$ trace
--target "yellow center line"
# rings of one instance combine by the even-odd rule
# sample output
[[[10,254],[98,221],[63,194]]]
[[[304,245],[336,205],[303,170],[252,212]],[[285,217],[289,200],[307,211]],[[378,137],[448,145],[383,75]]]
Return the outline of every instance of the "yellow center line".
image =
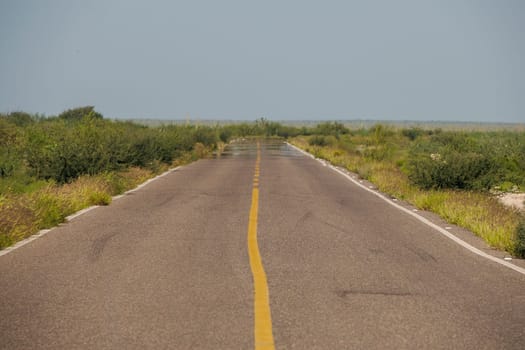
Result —
[[[263,266],[258,246],[257,235],[258,207],[259,192],[258,185],[258,179],[260,164],[260,145],[258,142],[257,148],[256,173],[257,179],[254,179],[252,191],[252,200],[249,218],[248,235],[248,248],[250,264],[254,285],[254,328],[255,350],[275,350],[274,344],[269,299],[269,293],[266,275]]]

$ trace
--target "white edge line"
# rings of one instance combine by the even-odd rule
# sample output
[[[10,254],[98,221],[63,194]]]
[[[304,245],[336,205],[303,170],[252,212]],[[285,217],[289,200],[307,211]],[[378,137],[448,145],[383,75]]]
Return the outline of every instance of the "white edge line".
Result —
[[[100,206],[96,205],[81,210],[73,214],[66,217],[66,222],[73,220],[73,219],[82,215]]]
[[[48,229],[43,229],[23,240],[19,241],[13,245],[2,250],[0,250],[0,257],[6,255],[35,240],[39,238],[44,236],[59,226],[56,226]],[[176,168],[170,169],[163,173],[153,178],[149,179],[135,188],[127,191],[120,195],[112,197],[112,201],[117,200],[123,197],[127,194],[135,192],[139,190],[150,183],[175,171],[176,170],[181,168],[183,166],[177,166]],[[99,207],[101,207],[96,205],[81,210],[77,212],[66,217],[66,223],[90,211]]]
[[[490,255],[471,245],[444,229],[412,211],[392,201],[388,198],[380,193],[370,189],[364,185],[363,185],[341,170],[324,160],[320,160],[320,159],[294,145],[287,142],[287,144],[304,154],[318,161],[323,164],[329,164],[328,166],[333,170],[337,172],[358,186],[367,191],[384,200],[384,201],[400,210],[424,223],[458,244],[475,254],[504,266],[522,274],[525,275],[525,269]]]

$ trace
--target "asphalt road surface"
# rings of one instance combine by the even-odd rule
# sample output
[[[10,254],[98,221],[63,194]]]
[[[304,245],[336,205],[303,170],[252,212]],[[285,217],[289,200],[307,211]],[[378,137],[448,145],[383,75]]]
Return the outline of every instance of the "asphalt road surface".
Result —
[[[176,170],[138,190],[114,201],[110,206],[96,208],[55,229],[46,235],[0,258],[0,349],[255,349],[408,349],[525,349],[525,276],[474,254],[417,220],[362,189],[327,167],[280,142],[261,142],[259,152],[255,143],[233,144],[221,158],[202,160]],[[263,265],[256,267],[258,252]],[[261,305],[253,307],[259,297]]]

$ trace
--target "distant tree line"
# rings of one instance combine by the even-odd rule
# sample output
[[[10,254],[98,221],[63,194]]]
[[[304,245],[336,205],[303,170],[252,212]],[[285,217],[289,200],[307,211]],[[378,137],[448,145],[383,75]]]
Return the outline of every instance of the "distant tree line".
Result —
[[[237,123],[229,125],[168,125],[157,127],[149,127],[126,121],[116,121],[106,119],[90,105],[67,110],[56,116],[46,117],[42,115],[19,112],[0,114],[0,179],[17,177],[29,183],[31,179],[40,180],[52,180],[58,183],[67,183],[82,175],[91,175],[123,169],[132,166],[154,168],[161,163],[169,164],[182,155],[198,148],[214,149],[218,143],[228,143],[232,138],[261,136],[285,138],[302,134],[300,129],[284,125],[261,118],[251,123]]]
[[[337,147],[351,151],[364,146],[363,156],[377,161],[393,159],[400,164],[413,183],[423,188],[446,188],[486,190],[496,187],[525,187],[525,133],[504,131],[486,132],[469,132],[433,130],[418,128],[395,129],[379,124],[367,129],[352,130],[339,122],[324,122],[312,127],[294,127],[261,118],[253,122],[235,123],[228,125],[171,125],[156,127],[147,127],[130,122],[107,120],[91,106],[68,109],[57,116],[48,117],[22,112],[0,114],[0,179],[16,175],[65,183],[82,175],[118,170],[132,166],[153,168],[160,163],[169,164],[186,152],[191,152],[197,146],[212,149],[219,143],[228,143],[232,138],[261,136],[287,138],[302,135],[308,137],[310,145],[322,147]]]
[[[0,177],[4,178],[16,175],[26,175],[39,179],[51,179],[60,183],[68,182],[83,174],[96,174],[101,172],[117,170],[130,166],[153,167],[160,162],[168,164],[185,152],[190,152],[198,143],[212,149],[221,138],[228,139],[227,134],[221,128],[208,126],[167,126],[151,128],[132,123],[107,120],[91,106],[69,109],[57,116],[47,118],[22,112],[17,112],[0,115]]]

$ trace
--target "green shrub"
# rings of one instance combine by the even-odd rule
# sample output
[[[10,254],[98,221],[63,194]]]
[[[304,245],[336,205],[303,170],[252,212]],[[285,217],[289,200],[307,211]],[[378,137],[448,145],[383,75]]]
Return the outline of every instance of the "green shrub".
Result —
[[[523,214],[519,223],[516,230],[516,242],[514,254],[518,257],[523,258],[525,258],[525,217]]]
[[[382,161],[391,159],[393,155],[395,150],[393,145],[380,145],[378,146],[372,146],[365,149],[363,153],[365,157],[375,161]]]
[[[360,130],[337,140],[337,147],[323,147],[324,139],[316,136],[294,138],[293,143],[320,158],[328,159],[335,164],[340,164],[377,185],[380,190],[397,198],[407,200],[421,209],[433,211],[449,222],[465,227],[484,239],[488,244],[496,248],[505,250],[519,257],[525,257],[525,218],[518,225],[519,217],[515,211],[498,202],[487,190],[499,184],[501,190],[513,190],[523,185],[525,178],[525,132],[455,132],[435,130],[420,134],[415,141],[410,141],[400,132],[398,133],[374,127],[373,131],[367,129]],[[386,150],[391,153],[380,154]]]
[[[10,113],[6,116],[6,120],[11,123],[19,127],[23,127],[29,125],[33,123],[37,117],[25,112],[17,111],[19,112],[14,112]]]
[[[403,136],[407,137],[408,139],[412,141],[416,139],[420,136],[423,135],[424,131],[420,128],[411,128],[407,129],[404,129],[401,131]]]
[[[277,131],[276,135],[280,137],[286,138],[293,137],[297,136],[301,134],[301,130],[299,128],[288,126],[284,126],[280,125],[277,130]]]
[[[120,170],[130,166],[136,166],[160,169],[159,163],[171,164],[174,159],[193,149],[194,144],[199,141],[207,147],[213,147],[218,139],[216,130],[208,127],[174,126],[158,128],[150,128],[129,123],[114,122],[100,119],[85,118],[72,124],[62,119],[53,119],[42,121],[30,127],[25,131],[24,156],[29,169],[29,175],[44,179],[52,179],[59,183],[66,183],[84,174],[93,175],[104,172]]]
[[[51,227],[63,222],[68,215],[89,205],[105,205],[110,203],[112,196],[134,187],[156,173],[162,172],[169,167],[205,156],[219,144],[223,145],[233,137],[248,135],[274,136],[280,133],[289,135],[298,132],[296,128],[283,128],[280,124],[263,119],[256,122],[225,126],[168,125],[154,128],[132,123],[107,120],[91,106],[68,109],[56,117],[46,118],[21,112],[0,115],[0,199],[8,198],[9,205],[0,204],[0,249],[34,233],[37,229]]]
[[[433,133],[430,137],[420,138],[412,145],[408,156],[406,169],[412,182],[423,188],[448,188],[482,190],[483,191],[510,183],[518,187],[525,187],[525,133],[497,132],[480,133],[476,132],[467,133],[461,132],[443,132],[439,133]]]
[[[319,124],[310,132],[313,134],[328,136],[330,135],[339,138],[340,135],[349,134],[350,130],[343,125],[342,123],[336,122],[324,122]]]
[[[222,129],[219,133],[219,138],[222,142],[227,143],[229,142],[232,137],[233,133],[233,131],[229,128],[222,128]]]
[[[469,189],[489,189],[492,184],[490,180],[486,175],[490,173],[491,167],[490,161],[485,155],[474,153],[447,152],[446,154],[434,153],[411,158],[408,163],[409,178],[417,185],[425,189],[442,189],[446,188]]]
[[[210,127],[204,126],[198,126],[194,129],[193,134],[193,138],[195,143],[200,143],[206,146],[211,146],[215,144],[218,140],[218,136],[216,130]]]
[[[22,156],[20,148],[21,131],[16,126],[9,122],[9,117],[2,117],[0,120],[0,178],[5,178],[13,175],[22,164]]]
[[[86,118],[101,119],[103,118],[102,114],[94,110],[94,106],[86,106],[84,107],[80,107],[67,110],[61,113],[58,117],[69,121],[79,121]]]
[[[392,136],[395,132],[390,128],[382,124],[375,124],[370,130],[370,132],[373,136],[373,141],[376,145],[380,145],[385,143],[388,137]]]
[[[337,142],[336,138],[333,136],[328,136],[314,135],[309,138],[308,143],[313,146],[321,146],[319,147],[328,146],[332,146],[336,144]]]

